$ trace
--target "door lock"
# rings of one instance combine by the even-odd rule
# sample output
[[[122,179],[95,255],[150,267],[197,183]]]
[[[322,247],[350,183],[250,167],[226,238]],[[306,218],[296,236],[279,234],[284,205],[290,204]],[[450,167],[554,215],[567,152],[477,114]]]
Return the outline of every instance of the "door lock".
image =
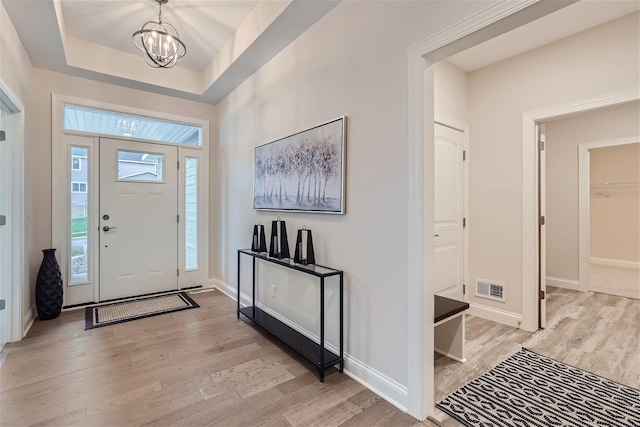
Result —
[[[112,229],[116,229],[116,227],[112,227],[104,225],[106,226],[103,227],[103,231],[107,232]]]

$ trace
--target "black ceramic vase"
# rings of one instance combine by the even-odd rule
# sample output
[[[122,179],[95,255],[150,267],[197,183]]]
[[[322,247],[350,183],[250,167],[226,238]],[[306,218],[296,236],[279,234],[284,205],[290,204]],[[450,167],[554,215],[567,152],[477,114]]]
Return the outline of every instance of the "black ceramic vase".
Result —
[[[36,306],[39,319],[43,320],[47,320],[55,318],[59,316],[61,312],[63,300],[63,285],[61,271],[55,256],[55,249],[43,249],[44,257],[38,273],[36,285]]]

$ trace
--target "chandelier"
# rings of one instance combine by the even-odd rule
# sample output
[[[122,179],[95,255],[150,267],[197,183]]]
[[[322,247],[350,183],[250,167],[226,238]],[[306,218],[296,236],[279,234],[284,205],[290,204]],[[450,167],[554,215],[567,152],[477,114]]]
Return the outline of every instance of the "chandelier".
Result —
[[[117,127],[123,136],[133,136],[134,132],[138,129],[138,123],[136,120],[132,119],[120,118],[117,123]]]
[[[169,0],[154,0],[159,6],[159,13],[158,22],[149,21],[144,24],[141,29],[133,33],[132,39],[136,47],[143,52],[143,56],[148,64],[155,68],[170,68],[174,66],[179,58],[183,57],[186,53],[186,47],[183,42],[179,39],[178,33],[174,26],[168,23],[163,23],[162,16],[162,5],[168,3]]]

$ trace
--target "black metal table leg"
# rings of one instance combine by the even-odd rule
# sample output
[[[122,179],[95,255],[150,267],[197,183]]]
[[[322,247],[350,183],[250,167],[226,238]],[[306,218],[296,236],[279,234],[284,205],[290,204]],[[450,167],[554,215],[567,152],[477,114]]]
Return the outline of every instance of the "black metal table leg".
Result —
[[[257,317],[256,316],[256,311],[255,313],[256,307],[255,295],[256,293],[256,259],[254,256],[253,260],[252,271],[252,298],[253,314],[253,318]]]
[[[339,284],[340,288],[339,301],[340,308],[339,309],[339,318],[340,316],[339,325],[339,331],[340,363],[340,367],[339,372],[343,374],[344,366],[344,361],[343,338],[343,274],[342,271],[339,275]]]
[[[322,383],[324,380],[324,332],[325,334],[324,325],[324,300],[325,296],[324,287],[325,281],[323,276],[320,279],[320,371],[320,379]]]
[[[242,252],[238,251],[237,260],[237,310],[237,317],[239,320],[240,316],[240,294],[241,296],[240,287],[240,272],[241,268],[240,267],[241,257],[241,253]]]

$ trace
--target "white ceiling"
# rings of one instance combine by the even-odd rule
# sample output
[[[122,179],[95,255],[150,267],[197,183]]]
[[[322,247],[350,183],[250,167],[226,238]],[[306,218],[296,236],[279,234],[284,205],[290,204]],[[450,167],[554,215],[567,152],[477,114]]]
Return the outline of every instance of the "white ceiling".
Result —
[[[165,70],[151,69],[133,45],[130,36],[148,20],[157,20],[158,8],[154,0],[1,0],[33,64],[37,67],[132,88],[216,104],[338,4],[341,0],[172,0],[163,7],[163,19],[176,27],[187,48],[187,54],[174,68]],[[638,10],[640,2],[633,0],[582,0],[516,29],[449,58],[451,62],[466,71],[471,71],[552,42]]]
[[[478,45],[448,58],[448,61],[464,71],[470,72],[572,35],[636,11],[640,9],[640,1],[598,0],[584,0],[572,4],[555,12]]]
[[[224,44],[237,29],[257,3],[257,0],[237,0],[217,1],[195,0],[170,0],[162,9],[163,21],[172,24],[178,31],[180,38],[188,48],[187,55],[180,60],[180,66],[197,71],[203,71]],[[158,8],[155,2],[148,0],[68,0],[61,2],[63,16],[67,35],[92,43],[133,54],[140,54],[131,41],[131,34],[148,21],[158,21]]]
[[[34,66],[76,76],[147,91],[215,104],[222,99],[338,4],[342,0],[171,0],[163,8],[163,20],[175,26],[187,48],[187,54],[172,69],[154,69],[149,67],[131,41],[132,34],[148,21],[158,19],[158,5],[152,0],[1,0]]]

